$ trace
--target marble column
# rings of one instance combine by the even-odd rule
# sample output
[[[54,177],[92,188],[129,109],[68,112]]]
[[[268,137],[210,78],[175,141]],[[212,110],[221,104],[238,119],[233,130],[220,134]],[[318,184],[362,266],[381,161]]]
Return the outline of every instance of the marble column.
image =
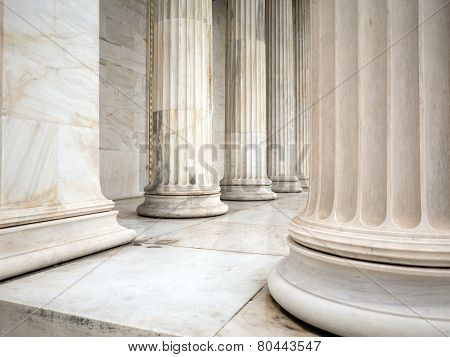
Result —
[[[297,174],[296,151],[296,124],[294,88],[294,61],[292,0],[266,0],[266,28],[267,72],[267,101],[268,133],[268,171],[269,177],[272,181],[272,188],[274,192],[301,192],[302,190]]]
[[[309,79],[310,73],[310,0],[293,0],[293,17],[294,39],[294,62],[295,84],[295,121],[296,127],[295,131],[296,135],[296,152],[297,174],[300,181],[300,185],[304,188],[309,188],[310,134],[310,123],[311,119],[310,102],[310,83]]]
[[[227,20],[227,48],[226,71],[226,135],[225,174],[221,183],[222,191],[222,199],[251,201],[276,199],[276,195],[271,189],[271,182],[267,175],[267,158],[266,87],[265,40],[265,0],[228,0]]]
[[[119,226],[116,220],[117,212],[113,211],[114,203],[106,199],[101,192],[99,176],[99,1],[83,0],[76,3],[50,0],[35,2],[24,0],[6,0],[0,6],[2,16],[1,63],[1,105],[2,111],[0,121],[0,280],[11,277],[130,242],[135,236],[135,232]]]
[[[154,0],[154,49],[153,100],[152,107],[153,113],[152,136],[154,171],[152,175],[153,179],[145,189],[145,202],[137,208],[140,215],[154,217],[200,217],[220,215],[227,212],[228,208],[220,199],[220,189],[216,175],[212,167],[212,2],[208,0],[187,1],[183,0]]]
[[[311,192],[306,211],[292,220],[289,236],[290,256],[277,267],[269,278],[269,287],[274,298],[289,312],[311,324],[340,335],[386,336],[390,335],[441,336],[450,334],[450,128],[449,124],[450,72],[450,5],[446,0],[379,0],[351,1],[315,0],[312,4],[313,98]]]

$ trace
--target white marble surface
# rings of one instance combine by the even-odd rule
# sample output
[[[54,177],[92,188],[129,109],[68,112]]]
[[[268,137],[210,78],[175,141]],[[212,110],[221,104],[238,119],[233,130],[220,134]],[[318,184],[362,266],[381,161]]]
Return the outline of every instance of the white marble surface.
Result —
[[[283,311],[279,305],[273,299],[265,285],[242,309],[220,331],[216,336],[225,337],[304,337],[327,336],[326,332],[317,329],[299,320]]]
[[[146,167],[147,163],[146,147],[147,143],[147,116],[148,110],[147,89],[147,0],[100,0],[100,174],[102,190],[106,197],[110,199],[118,199],[139,196],[143,192],[147,179]]]
[[[100,7],[100,172],[102,191],[108,199],[120,199],[139,196],[147,183],[147,114],[148,105],[147,96],[147,70],[146,44],[147,38],[147,0],[130,1],[124,0],[100,0]],[[212,131],[215,154],[213,155],[211,164],[215,171],[219,180],[223,177],[224,166],[225,116],[225,48],[226,26],[226,0],[217,0],[212,3],[213,17],[213,98],[214,104],[213,108]]]
[[[287,228],[273,225],[261,225],[241,224],[218,222],[210,222],[208,221],[203,223],[158,236],[157,238],[147,240],[144,244],[169,244],[175,246],[238,252],[244,252],[257,254],[278,255],[288,255],[288,250],[285,244],[285,239],[287,235]]]
[[[65,212],[76,206],[82,212],[81,202],[91,212],[96,203],[104,210],[105,200],[100,189],[99,175],[98,134],[98,87],[98,47],[98,1],[82,1],[76,5],[66,1],[42,1],[30,3],[25,0],[5,1],[3,24],[3,72],[1,149],[2,163],[0,190],[0,216],[15,216],[14,210],[22,210],[24,216],[33,216],[31,211],[36,207],[47,206],[48,210],[38,218],[46,219],[66,216]],[[7,225],[7,220],[0,225]]]
[[[288,252],[284,241],[288,230],[284,222],[280,225],[219,222],[220,217],[197,219],[153,219],[137,216],[135,208],[144,198],[136,198],[116,201],[121,224],[137,231],[138,237],[135,246],[127,246],[85,258],[24,277],[0,284],[0,329],[3,333],[16,323],[28,316],[33,307],[41,307],[11,334],[16,335],[59,336],[139,336],[149,335],[236,336],[311,336],[314,330],[291,317],[275,304],[264,287],[269,271]],[[281,211],[290,209],[292,202],[305,205],[306,193],[298,194],[283,194],[279,201],[267,203],[255,202],[232,202],[231,211],[235,214],[244,214],[246,210],[264,212],[269,215],[276,215],[275,211],[265,205],[279,204]]]
[[[313,94],[311,192],[306,210],[294,218],[290,226],[288,243],[291,255],[270,275],[269,286],[271,293],[281,305],[296,316],[329,331],[346,336],[444,336],[450,334],[450,214],[449,147],[450,133],[448,129],[450,80],[449,56],[450,52],[450,8],[445,0],[380,2],[375,0],[359,2],[337,2],[334,7],[326,0],[312,1],[312,82]]]
[[[214,0],[212,3],[213,25],[212,29],[213,33],[213,64],[212,68],[213,76],[213,144],[217,152],[217,156],[213,157],[212,165],[217,173],[218,180],[222,179],[224,175],[224,165],[225,123],[225,91],[226,81],[225,77],[226,71],[225,67],[226,53],[226,37],[227,21],[226,17],[227,7],[227,0]]]
[[[297,145],[294,86],[295,80],[294,70],[293,17],[293,5],[292,0],[271,0],[266,2],[266,50],[267,72],[267,158],[268,175],[272,183],[272,191],[277,192],[301,192],[302,188],[299,182],[297,174]]]
[[[221,196],[223,200],[240,201],[257,201],[272,200],[276,198],[276,194],[271,190],[271,183],[267,175],[267,154],[266,77],[266,45],[264,40],[265,32],[265,0],[259,0],[243,1],[239,0],[229,0],[227,8],[226,86],[225,165],[224,177],[221,183]]]
[[[257,225],[267,225],[282,226],[286,227],[294,216],[295,216],[295,212],[284,212],[271,207],[267,209],[262,209],[254,208],[224,216],[218,219],[218,222],[224,222],[239,223]]]
[[[2,110],[0,136],[0,243],[0,280],[129,242],[134,238],[134,232],[119,226],[116,220],[116,213],[112,212],[113,202],[106,199],[101,192],[99,173],[99,14],[98,1],[81,0],[77,3],[59,0],[42,0],[38,1],[14,0],[3,3],[2,44],[2,85],[1,98]]]
[[[213,89],[212,66],[213,62],[212,1],[202,0],[194,2],[184,2],[180,0],[157,0],[154,4],[154,33],[153,50],[154,54],[152,92],[151,154],[152,158],[151,179],[145,189],[145,202],[138,207],[138,213],[143,216],[152,217],[179,218],[210,217],[226,213],[229,209],[220,199],[220,188],[218,184],[217,173],[212,169],[213,157]]]
[[[108,252],[0,285],[0,299],[33,307],[40,307],[45,305],[45,309],[80,317],[109,322],[146,330],[156,334],[196,336],[214,336],[221,328],[262,286],[271,268],[279,259],[278,257],[241,254],[204,250],[156,246],[148,248],[129,246],[118,250],[108,258]],[[3,320],[2,331],[8,330],[8,326]]]
[[[133,210],[133,204],[138,205],[143,199],[120,200],[116,202],[116,207],[119,211],[119,223],[126,227],[133,229],[138,233],[135,243],[152,244],[164,244],[184,247],[274,255],[287,255],[288,251],[285,241],[287,234],[289,220],[306,206],[307,192],[298,194],[282,194],[279,200],[268,202],[230,202],[230,212],[222,217],[194,219],[159,219],[139,217]]]
[[[311,112],[310,107],[311,103],[310,96],[310,86],[311,34],[310,11],[310,0],[293,0],[293,18],[294,40],[295,101],[295,112],[294,114],[296,126],[296,143],[297,149],[296,154],[297,172],[301,185],[305,188],[309,187],[310,146],[311,128]]]

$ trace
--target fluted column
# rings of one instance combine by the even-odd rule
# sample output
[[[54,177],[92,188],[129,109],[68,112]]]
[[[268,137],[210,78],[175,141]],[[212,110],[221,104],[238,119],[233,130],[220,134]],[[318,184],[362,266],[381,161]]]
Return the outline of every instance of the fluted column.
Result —
[[[296,132],[294,99],[294,73],[292,0],[266,0],[266,35],[267,57],[267,105],[268,127],[268,171],[269,177],[272,181],[272,188],[274,192],[298,192],[302,190],[297,176],[296,151]]]
[[[295,123],[296,127],[295,131],[296,135],[296,152],[297,174],[299,178],[301,187],[309,188],[310,142],[310,123],[311,119],[310,102],[310,83],[309,79],[310,73],[310,0],[293,0],[293,16],[294,38],[294,62],[295,84]]]
[[[270,200],[276,198],[276,194],[271,190],[271,183],[267,175],[267,152],[266,95],[265,30],[265,0],[229,0],[227,18],[227,49],[226,72],[226,139],[225,176],[221,183],[223,200]]]
[[[311,192],[306,211],[292,220],[289,236],[290,257],[281,263],[269,278],[270,291],[276,300],[294,315],[316,326],[340,335],[450,335],[450,125],[450,67],[450,6],[447,0],[381,0],[349,1],[317,0],[312,2],[312,72],[313,96]]]
[[[140,215],[156,217],[198,217],[219,215],[227,212],[228,207],[220,201],[220,188],[212,168],[212,5],[211,0],[154,0],[154,46],[153,111],[152,140],[155,167],[152,182],[145,188],[145,202],[137,208]]]

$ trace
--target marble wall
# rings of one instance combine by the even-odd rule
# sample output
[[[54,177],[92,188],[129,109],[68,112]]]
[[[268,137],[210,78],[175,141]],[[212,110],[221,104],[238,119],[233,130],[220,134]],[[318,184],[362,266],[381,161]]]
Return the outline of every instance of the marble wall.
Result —
[[[147,178],[146,170],[147,160],[147,81],[146,77],[147,65],[147,0],[100,0],[100,173],[102,190],[107,198],[116,199],[138,196],[142,194]]]

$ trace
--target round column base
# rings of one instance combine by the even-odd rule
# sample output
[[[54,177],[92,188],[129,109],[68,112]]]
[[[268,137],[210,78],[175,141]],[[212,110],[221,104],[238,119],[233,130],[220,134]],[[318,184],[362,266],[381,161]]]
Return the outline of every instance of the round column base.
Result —
[[[142,216],[158,218],[192,218],[209,217],[222,215],[228,212],[228,206],[220,200],[220,193],[215,194],[205,195],[169,195],[145,194],[145,201],[137,209],[137,213]]]
[[[273,200],[277,198],[277,194],[273,192],[270,185],[221,185],[221,196],[222,200],[237,201],[262,201]]]
[[[275,178],[271,178],[272,182],[272,190],[277,193],[297,193],[302,192],[302,187],[299,180],[297,178],[293,179],[286,179],[278,180]]]
[[[310,180],[307,178],[299,178],[299,182],[302,188],[304,189],[308,189],[310,186]]]
[[[290,313],[308,323],[322,329],[341,336],[450,336],[450,269],[408,267],[374,263],[342,258],[308,249],[289,239],[290,256],[281,262],[272,272],[268,280],[269,289],[275,300]]]

